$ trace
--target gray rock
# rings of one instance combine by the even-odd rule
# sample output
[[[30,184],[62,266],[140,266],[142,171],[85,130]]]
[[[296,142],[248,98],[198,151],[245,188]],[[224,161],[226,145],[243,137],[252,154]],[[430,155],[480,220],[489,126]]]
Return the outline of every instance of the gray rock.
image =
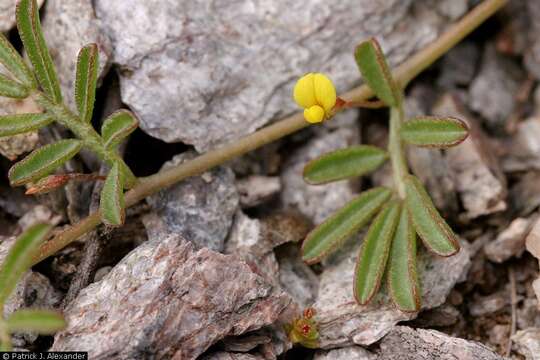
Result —
[[[510,142],[506,147],[507,151],[502,160],[502,168],[507,172],[511,172],[531,170],[540,170],[540,117],[535,116],[524,121],[519,122],[517,125],[516,131],[511,138]]]
[[[527,29],[528,45],[525,54],[524,63],[527,69],[536,79],[540,79],[540,40],[537,35],[540,30],[540,4],[536,1],[526,1],[526,12],[528,16],[528,25]]]
[[[281,191],[281,185],[279,177],[273,176],[252,175],[238,180],[236,184],[240,198],[240,205],[243,207],[253,207],[261,204]]]
[[[517,328],[520,329],[524,329],[530,327],[536,327],[540,328],[540,320],[539,303],[536,298],[525,298],[522,303],[520,307],[517,308],[516,314]]]
[[[226,253],[239,255],[259,274],[263,275],[269,282],[280,286],[290,294],[299,310],[312,304],[318,288],[318,278],[308,266],[303,263],[296,244],[286,247],[278,252],[279,260],[274,251],[275,248],[288,242],[297,242],[305,237],[308,229],[305,223],[291,215],[276,216],[262,220],[251,219],[240,211],[235,215],[235,220],[226,244]]]
[[[398,310],[391,303],[383,285],[379,294],[366,306],[360,306],[356,304],[352,291],[355,265],[358,249],[347,251],[340,261],[327,267],[321,275],[321,279],[318,298],[314,306],[317,313],[316,321],[319,327],[320,340],[320,348],[342,347],[354,344],[367,346],[379,340],[391,330],[398,322],[415,318],[417,313],[405,313]],[[436,257],[424,251],[420,252],[418,262],[418,270],[422,291],[423,310],[436,307],[444,303],[446,298],[454,286],[468,270],[470,266],[470,250],[466,243],[462,242],[462,249],[457,255],[446,258]]]
[[[509,259],[514,256],[520,257],[525,249],[525,245],[526,237],[528,234],[534,221],[533,219],[522,218],[518,218],[513,220],[507,228],[499,234],[495,240],[489,243],[484,246],[484,251],[488,259],[494,262],[501,263]]]
[[[414,329],[403,326],[397,326],[381,342],[379,351],[377,351],[377,359],[384,360],[453,360],[457,359],[462,360],[504,360],[502,357],[487,347],[479,343],[449,336],[443,333],[434,330]]]
[[[520,216],[528,216],[536,209],[540,206],[540,172],[536,171],[530,171],[519,177],[509,192],[508,198],[513,212]]]
[[[460,17],[467,11],[468,7],[467,0],[454,0],[456,1],[449,2],[439,1],[435,1],[438,11],[452,20],[456,20]]]
[[[302,178],[303,169],[307,162],[328,152],[349,146],[357,140],[358,134],[356,126],[344,127],[331,132],[324,133],[314,138],[293,153],[284,166],[281,177],[283,188],[281,195],[282,202],[285,206],[297,209],[318,225],[330,215],[352,199],[354,193],[346,180],[322,185],[308,185]]]
[[[476,72],[477,59],[479,58],[479,49],[477,44],[471,41],[467,41],[459,44],[448,52],[443,58],[441,62],[441,72],[437,80],[438,85],[446,89],[454,89],[460,86],[468,86],[473,79]]]
[[[508,291],[498,292],[491,294],[487,296],[476,296],[473,300],[469,305],[468,309],[470,314],[475,317],[479,317],[488,315],[493,314],[503,309],[509,302]]]
[[[302,261],[300,252],[298,246],[293,244],[287,247],[278,253],[279,271],[279,278],[282,288],[299,304],[300,308],[304,309],[312,305],[315,301],[319,286],[319,279],[312,269]]]
[[[433,114],[443,116],[455,116],[467,122],[470,128],[469,137],[459,145],[446,150],[446,157],[455,182],[455,187],[459,194],[468,218],[475,218],[482,215],[491,214],[506,209],[505,199],[507,192],[506,183],[493,147],[471,115],[465,112],[458,100],[450,94],[443,96],[433,108]]]
[[[149,134],[168,142],[182,142],[193,144],[199,152],[252,132],[272,119],[289,113],[297,109],[291,98],[293,85],[298,77],[309,70],[328,73],[341,91],[349,88],[358,81],[359,75],[351,53],[357,42],[376,34],[392,65],[403,62],[406,57],[435,39],[448,22],[448,18],[422,2],[389,0],[375,2],[350,0],[337,2],[318,0],[293,4],[285,0],[280,0],[270,3],[244,0],[235,2],[180,1],[172,0],[160,1],[159,5],[143,0],[120,1],[96,0],[95,7],[104,32],[110,35],[114,50],[114,60],[123,70],[120,75],[123,101],[139,115],[142,129]],[[458,13],[451,8],[452,17]],[[449,4],[456,1],[445,0]]]
[[[509,94],[515,94],[519,87],[519,82],[522,76],[520,68],[510,60],[497,53],[494,47],[488,47],[484,53],[479,73],[472,82],[469,92],[469,105],[471,109],[481,114],[485,119],[488,126],[495,130],[503,130],[505,122],[507,121],[513,110],[515,101],[513,96],[509,96]]]
[[[376,355],[363,348],[359,346],[352,346],[348,347],[340,348],[326,351],[318,351],[314,356],[313,360],[376,360]]]
[[[265,360],[265,357],[259,356],[261,355],[256,355],[241,353],[225,352],[221,351],[219,352],[203,356],[200,360]]]
[[[29,227],[38,223],[46,223],[50,224],[54,226],[58,225],[62,219],[62,217],[56,214],[46,206],[40,204],[33,207],[20,218],[17,223],[21,230],[21,231],[25,231]]]
[[[540,265],[540,220],[537,220],[532,227],[531,230],[527,236],[526,241],[526,247],[527,251],[533,255],[538,260]],[[539,277],[533,281],[532,286],[538,300],[540,301],[540,277]]]
[[[437,327],[445,327],[450,326],[455,324],[459,321],[462,316],[459,310],[455,306],[451,305],[447,303],[432,309],[420,313],[419,317],[412,322],[414,324],[413,327],[430,328]]]
[[[221,252],[224,247],[224,243],[233,221],[233,217],[238,206],[238,196],[234,182],[234,174],[228,167],[219,166],[199,176],[189,178],[164,190],[148,198],[148,202],[157,216],[151,226],[147,226],[147,231],[151,234],[155,233],[159,237],[169,234],[180,234],[195,244],[197,248],[204,247]],[[178,155],[164,165],[161,169],[166,169],[195,157],[194,153],[190,152]]]
[[[16,18],[15,13],[18,0],[0,0],[0,32],[4,33],[10,31],[16,24]],[[40,8],[45,0],[38,0],[38,5]]]
[[[100,77],[105,73],[110,65],[112,51],[110,41],[106,34],[99,28],[91,0],[48,0],[45,5],[44,16],[42,27],[47,44],[51,50],[51,55],[56,66],[65,101],[74,111],[74,85],[77,57],[81,48],[90,43],[94,43],[98,45],[100,60]]]
[[[213,344],[226,336],[236,336],[274,323],[283,309],[289,304],[291,298],[253,272],[247,264],[234,256],[220,254],[206,248],[194,250],[193,245],[179,236],[168,236],[147,241],[129,254],[100,281],[83,289],[79,295],[64,311],[69,324],[66,330],[56,335],[52,351],[88,351],[93,359],[107,359],[113,356],[117,359],[132,359],[145,357],[195,359]]]
[[[523,330],[520,330],[514,334],[511,338],[515,345],[516,350],[528,360],[540,360],[540,328],[528,328]]]
[[[243,258],[252,268],[256,269],[256,272],[275,285],[280,284],[277,280],[279,268],[273,249],[274,245],[270,240],[264,225],[259,219],[251,219],[239,210],[236,215],[226,244],[225,253],[231,254],[235,254]]]

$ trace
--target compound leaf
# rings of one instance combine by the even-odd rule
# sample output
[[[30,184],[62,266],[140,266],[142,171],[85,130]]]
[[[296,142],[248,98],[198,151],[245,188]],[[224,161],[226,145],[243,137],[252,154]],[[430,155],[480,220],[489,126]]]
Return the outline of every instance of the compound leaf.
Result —
[[[7,318],[7,325],[8,329],[11,333],[16,332],[23,332],[30,331],[35,332],[41,335],[51,335],[65,328],[66,326],[66,322],[61,314],[53,311],[36,309],[23,309],[14,312]]]
[[[53,118],[47,114],[39,114],[19,114],[0,116],[0,137],[10,136],[35,130],[47,125],[53,121]]]
[[[91,122],[95,100],[99,65],[99,54],[97,44],[89,44],[81,49],[78,56],[76,73],[75,90],[75,98],[80,117],[83,122]]]
[[[438,212],[428,194],[420,182],[416,177],[410,175],[405,178],[406,198],[406,204],[412,220],[415,229],[426,247],[431,251],[440,256],[450,256],[458,252],[460,248],[458,240],[455,234]]]
[[[9,251],[0,269],[0,304],[4,304],[14,289],[21,276],[29,269],[33,258],[36,254],[41,244],[52,227],[46,224],[38,224],[31,227],[21,234]]]
[[[54,65],[48,49],[45,42],[39,18],[39,10],[36,0],[20,0],[17,6],[16,12],[17,26],[23,45],[34,68],[35,73],[42,88],[52,99],[58,103],[62,101],[61,90]]]
[[[119,110],[108,117],[104,122],[101,129],[101,133],[106,146],[109,150],[115,147],[124,139],[137,128],[138,122],[134,115],[130,111],[124,110]]]
[[[23,99],[29,96],[29,92],[27,88],[21,84],[13,80],[2,74],[0,74],[0,96],[19,99]]]
[[[303,243],[302,248],[302,259],[309,264],[315,263],[334,250],[344,241],[353,235],[365,225],[383,205],[390,198],[391,190],[380,187],[364,192],[348,203],[329,218],[309,233]]]
[[[0,34],[0,62],[13,76],[27,87],[30,88],[35,88],[37,84],[34,77],[32,73],[26,64],[23,59],[3,34]]]
[[[106,179],[101,193],[100,206],[101,216],[104,223],[111,226],[118,226],[124,224],[125,210],[122,175],[121,174],[120,167],[117,162],[115,162]]]
[[[326,183],[363,175],[375,170],[386,160],[388,156],[386,152],[378,147],[365,145],[360,145],[334,151],[323,155],[311,161],[305,166],[303,175],[306,182],[310,184],[322,184]]]
[[[376,39],[372,38],[363,42],[358,45],[355,51],[355,59],[363,78],[378,98],[385,102],[389,106],[396,106],[401,100],[400,93],[389,68],[384,55]]]
[[[364,240],[359,254],[355,271],[354,288],[354,294],[357,302],[362,305],[367,304],[379,289],[386,265],[392,240],[399,217],[400,211],[400,203],[394,199],[382,209],[372,223]]]
[[[411,222],[407,209],[402,207],[398,225],[392,242],[387,273],[388,286],[389,292],[395,304],[399,307],[401,311],[409,312],[420,311],[421,299],[419,284],[416,269],[417,264],[416,261],[417,248],[416,241],[416,234]]]
[[[35,150],[24,159],[14,165],[10,170],[8,176],[12,186],[16,186],[37,180],[47,175],[70,159],[78,153],[82,146],[82,142],[74,139],[68,139],[59,141],[55,143],[47,145]]]
[[[414,118],[404,123],[401,129],[401,136],[404,141],[412,145],[427,147],[449,147],[457,145],[466,139],[468,135],[468,126],[462,121],[456,118],[448,117],[443,118],[427,116]]]

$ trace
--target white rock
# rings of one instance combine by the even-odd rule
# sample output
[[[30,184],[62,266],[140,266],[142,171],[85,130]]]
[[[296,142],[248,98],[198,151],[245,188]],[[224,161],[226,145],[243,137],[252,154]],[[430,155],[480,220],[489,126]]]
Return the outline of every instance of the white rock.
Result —
[[[120,74],[123,101],[139,115],[142,129],[149,134],[168,142],[183,142],[195,145],[196,149],[201,151],[250,133],[275,118],[298,110],[290,97],[295,80],[304,73],[311,71],[328,73],[341,92],[357,83],[360,77],[351,52],[357,43],[371,36],[377,36],[393,65],[403,62],[406,57],[435,39],[448,22],[448,18],[422,2],[390,0],[379,1],[363,0],[326,1],[318,0],[303,2],[250,0],[209,2],[205,0],[162,0],[158,4],[144,0],[121,1],[97,0],[95,6],[104,32],[110,35],[114,50],[114,60],[123,70]]]

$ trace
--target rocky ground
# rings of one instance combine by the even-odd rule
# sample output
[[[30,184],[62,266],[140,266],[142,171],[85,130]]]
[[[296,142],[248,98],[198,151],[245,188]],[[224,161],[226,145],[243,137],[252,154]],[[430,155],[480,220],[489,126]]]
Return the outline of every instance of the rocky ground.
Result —
[[[126,225],[116,230],[101,228],[31,269],[6,307],[7,312],[27,305],[62,309],[70,325],[53,338],[24,334],[14,339],[17,348],[89,351],[92,359],[319,359],[540,359],[540,323],[538,261],[540,249],[540,69],[540,0],[514,1],[409,85],[406,100],[406,113],[452,115],[468,121],[472,131],[468,141],[450,150],[409,149],[411,167],[426,185],[436,204],[462,239],[462,252],[450,258],[436,258],[420,250],[419,268],[424,302],[420,313],[402,313],[394,308],[383,293],[370,306],[355,305],[351,284],[358,241],[352,241],[320,265],[309,267],[299,259],[299,245],[307,232],[366,186],[391,183],[388,166],[359,181],[309,187],[300,175],[306,161],[325,152],[357,143],[386,144],[386,110],[349,110],[322,126],[312,127],[165,190],[129,210]],[[433,40],[479,1],[455,0],[308,1],[106,0],[46,0],[42,8],[42,22],[66,97],[72,98],[76,55],[82,44],[97,42],[101,57],[101,78],[95,123],[122,106],[134,110],[142,124],[125,146],[125,159],[138,176],[145,176],[236,139],[297,110],[290,96],[297,76],[309,71],[326,72],[342,92],[361,82],[351,53],[356,42],[375,35],[394,66]],[[4,256],[15,236],[37,220],[64,226],[78,221],[95,208],[99,188],[91,184],[72,184],[60,191],[37,197],[23,196],[23,190],[9,188],[6,174],[14,158],[63,135],[65,130],[55,127],[28,135],[0,139],[0,257]],[[309,306],[315,308],[320,350],[293,347],[283,328]],[[0,28],[20,48],[14,25],[14,0],[0,0]],[[83,154],[66,166],[66,171],[98,172],[101,166],[91,154]],[[34,104],[0,99],[1,113],[36,111]]]

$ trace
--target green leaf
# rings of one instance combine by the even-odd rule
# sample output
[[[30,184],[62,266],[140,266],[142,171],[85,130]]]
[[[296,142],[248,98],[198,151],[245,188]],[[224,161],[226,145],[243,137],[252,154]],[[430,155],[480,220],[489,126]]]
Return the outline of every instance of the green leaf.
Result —
[[[74,139],[68,139],[59,141],[55,143],[44,146],[34,151],[24,159],[14,165],[10,170],[8,176],[12,186],[18,186],[30,182],[38,180],[47,175],[63,164],[77,154],[80,150],[82,146],[82,142]]]
[[[35,0],[20,0],[16,8],[17,27],[25,49],[34,68],[35,73],[42,88],[52,99],[58,103],[62,102],[62,97],[59,83],[54,65],[44,39],[39,17],[39,9]]]
[[[11,333],[16,332],[21,332],[30,331],[35,332],[41,335],[51,335],[65,328],[66,326],[66,322],[61,314],[53,311],[34,309],[23,309],[14,312],[8,317],[7,322],[8,329]]]
[[[4,304],[7,299],[10,295],[23,274],[28,270],[31,265],[33,258],[37,253],[41,244],[52,227],[46,224],[38,224],[31,227],[18,237],[15,243],[9,251],[0,269],[0,304]]]
[[[458,252],[460,248],[458,240],[454,233],[438,212],[425,189],[416,177],[410,175],[405,178],[406,196],[406,204],[416,231],[421,238],[425,246],[431,251],[440,256],[450,256]]]
[[[384,55],[377,41],[373,37],[371,39],[363,42],[358,45],[355,51],[355,59],[363,78],[378,98],[385,102],[389,106],[396,106],[400,103],[401,99],[400,93],[388,66]]]
[[[29,92],[27,88],[17,82],[10,79],[4,75],[0,73],[0,96],[19,99],[23,99],[29,96]]]
[[[104,223],[111,226],[118,226],[124,224],[125,213],[125,209],[123,189],[123,183],[119,165],[116,162],[111,169],[105,181],[103,189],[101,193],[100,205],[101,217]]]
[[[75,97],[80,117],[83,122],[91,122],[95,100],[95,96],[97,84],[99,64],[99,54],[97,44],[89,44],[81,49],[78,56],[75,87]]]
[[[311,264],[317,262],[334,250],[344,241],[349,238],[362,228],[383,205],[390,198],[391,192],[389,189],[380,187],[364,192],[348,203],[329,218],[309,233],[303,243],[302,248],[302,258],[306,263]]]
[[[448,117],[444,118],[424,116],[414,118],[404,123],[401,129],[401,136],[404,141],[412,145],[427,147],[449,147],[457,145],[467,138],[469,130],[467,124],[456,118]]]
[[[400,210],[400,202],[393,200],[383,208],[374,220],[369,229],[365,237],[359,254],[355,271],[354,288],[354,293],[357,303],[363,305],[367,304],[379,289],[384,272],[388,257],[392,238],[399,218]]]
[[[351,177],[364,175],[377,169],[388,158],[387,153],[383,150],[374,146],[363,145],[359,145],[331,152],[323,155],[311,161],[305,166],[303,175],[306,182],[313,184],[322,184],[334,181],[346,179]]]
[[[53,121],[53,118],[47,114],[39,114],[19,114],[0,116],[0,137],[10,136],[35,130],[47,125]]]
[[[419,284],[416,269],[417,264],[416,261],[417,248],[416,241],[416,234],[411,222],[407,209],[402,207],[399,221],[392,243],[390,253],[389,263],[387,271],[388,289],[395,304],[399,307],[401,311],[408,312],[420,311],[421,299]]]
[[[15,78],[21,82],[27,87],[32,89],[36,88],[37,84],[34,77],[32,73],[28,67],[25,63],[23,59],[6,38],[3,34],[0,34],[0,62]]]
[[[111,149],[117,146],[124,139],[137,128],[138,122],[134,115],[130,111],[124,110],[119,110],[108,117],[104,122],[101,129],[101,132],[106,148]]]

